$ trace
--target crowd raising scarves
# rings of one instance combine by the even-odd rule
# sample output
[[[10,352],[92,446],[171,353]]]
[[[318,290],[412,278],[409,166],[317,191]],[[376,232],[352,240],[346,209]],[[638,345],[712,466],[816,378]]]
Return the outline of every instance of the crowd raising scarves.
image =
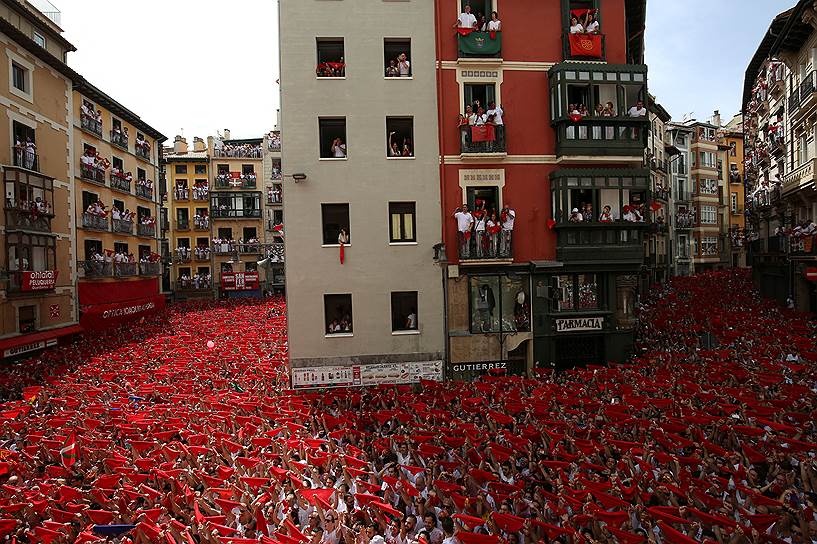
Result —
[[[817,383],[817,352],[813,317],[788,311],[760,299],[744,272],[730,271],[674,280],[642,308],[638,355],[627,364],[589,367],[557,374],[543,368],[530,378],[490,375],[473,384],[439,383],[302,393],[287,389],[284,302],[211,302],[172,306],[151,321],[86,339],[64,350],[47,352],[26,364],[3,369],[0,392],[8,400],[0,409],[3,441],[0,453],[0,534],[11,542],[415,544],[455,544],[765,542],[817,542]]]

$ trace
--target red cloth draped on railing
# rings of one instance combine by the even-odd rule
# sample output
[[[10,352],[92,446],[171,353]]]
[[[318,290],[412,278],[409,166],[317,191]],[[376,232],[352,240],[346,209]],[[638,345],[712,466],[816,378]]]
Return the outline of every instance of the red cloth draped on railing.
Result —
[[[602,55],[602,36],[599,34],[577,33],[573,33],[569,35],[570,49],[571,56],[576,56],[600,58]]]
[[[475,125],[470,127],[471,129],[471,142],[477,142],[496,141],[496,133],[494,125]]]

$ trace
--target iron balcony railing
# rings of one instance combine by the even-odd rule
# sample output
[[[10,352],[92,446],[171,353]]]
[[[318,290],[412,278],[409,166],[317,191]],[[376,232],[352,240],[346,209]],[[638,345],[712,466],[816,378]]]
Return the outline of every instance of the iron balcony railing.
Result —
[[[492,235],[485,231],[475,231],[466,236],[459,232],[459,260],[464,261],[513,260],[513,248],[512,231],[506,231],[502,230]]]
[[[111,144],[126,150],[128,149],[128,136],[120,131],[118,130],[110,130],[110,140]]]
[[[141,223],[137,225],[137,233],[139,236],[150,237],[155,237],[155,224],[141,224]]]
[[[191,253],[191,249],[188,247],[180,247],[175,249],[175,261],[178,263],[188,263],[192,261]]]
[[[198,281],[189,277],[188,279],[178,279],[175,284],[175,289],[178,291],[186,291],[203,292],[211,290],[211,285],[209,281],[199,279]]]
[[[194,257],[196,261],[209,261],[210,257],[210,249],[205,247],[196,247],[194,250]]]
[[[80,163],[80,174],[82,179],[88,180],[96,183],[105,184],[105,176],[104,169],[97,168],[91,165]]]
[[[113,276],[113,263],[109,261],[91,259],[79,261],[79,268],[84,271],[84,278],[104,278]]]
[[[211,210],[211,217],[215,219],[242,218],[261,218],[261,209],[218,209],[216,208]]]
[[[817,75],[813,70],[807,75],[801,83],[799,87],[800,101],[802,103],[806,101],[815,90],[815,75]]]
[[[227,148],[223,147],[215,148],[214,151],[213,156],[217,158],[262,158],[262,149],[260,145],[256,146],[244,147],[245,146]]]
[[[51,233],[51,219],[56,216],[53,213],[45,214],[33,211],[27,208],[9,207],[5,207],[6,223],[6,230],[19,229],[47,233]]]
[[[113,232],[120,233],[133,234],[133,221],[129,221],[120,219],[112,219]]]
[[[174,192],[174,198],[177,200],[189,200],[189,190],[186,188],[177,187]]]
[[[493,128],[488,129],[489,135],[493,131],[493,139],[485,141],[474,141],[474,139],[480,140],[484,135],[477,136],[477,132],[483,130],[478,127],[474,127],[469,125],[463,125],[460,127],[461,135],[461,154],[470,154],[506,153],[505,129],[505,125],[489,125]]]
[[[102,137],[102,123],[89,115],[81,112],[80,118],[81,124],[81,128],[96,135],[101,139]]]
[[[109,223],[107,217],[84,212],[82,216],[82,224],[83,228],[90,229],[105,231],[109,231]]]
[[[193,200],[198,201],[204,201],[208,200],[209,196],[209,186],[194,186],[192,189]]]
[[[153,189],[148,186],[137,183],[136,188],[136,196],[146,199],[151,200],[153,199]]]
[[[12,149],[13,165],[17,167],[39,172],[39,158],[36,152],[32,149],[26,148],[24,144],[19,147],[15,146]]]
[[[135,148],[135,154],[136,156],[145,160],[148,161],[150,160],[150,151],[146,148],[142,146],[137,145]]]
[[[142,276],[162,276],[162,267],[161,262],[144,262],[139,264],[139,274]]]
[[[227,255],[231,254],[235,252],[235,244],[228,242],[222,242],[218,243],[214,242],[212,245],[212,252],[216,255]]]
[[[194,218],[194,230],[209,230],[209,217],[199,217],[198,219]]]
[[[128,262],[118,263],[114,262],[113,267],[114,277],[125,277],[134,276],[138,275],[138,263],[132,262]]]
[[[131,183],[125,176],[121,175],[117,175],[111,172],[110,177],[110,184],[111,188],[128,193],[130,193],[131,189]]]

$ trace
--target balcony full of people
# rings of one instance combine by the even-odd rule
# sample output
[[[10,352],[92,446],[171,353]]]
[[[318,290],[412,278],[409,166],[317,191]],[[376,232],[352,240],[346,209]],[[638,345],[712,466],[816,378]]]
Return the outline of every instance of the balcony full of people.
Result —
[[[202,210],[201,212],[197,212],[194,216],[194,230],[209,230],[209,216],[206,210]]]
[[[200,261],[208,261],[210,258],[210,248],[205,245],[200,245],[194,248],[194,256],[195,260]]]
[[[39,171],[39,164],[36,144],[28,137],[26,137],[24,142],[18,137],[16,137],[13,150],[14,166],[23,168],[34,171]]]
[[[174,192],[174,200],[188,200],[190,195],[187,185],[183,182],[177,182]]]
[[[99,230],[108,230],[108,211],[105,205],[99,200],[88,205],[82,217],[82,224],[83,228],[87,228]]]
[[[206,182],[197,182],[192,186],[192,191],[193,199],[199,201],[206,201],[209,196],[209,184]]]
[[[596,216],[591,203],[581,203],[578,207],[574,207],[566,220],[570,223],[587,223],[592,222],[607,223],[618,222],[641,223],[645,222],[646,215],[643,203],[632,202],[624,205],[620,216],[613,211],[611,205],[604,205],[601,212]]]
[[[119,233],[133,234],[133,227],[134,219],[136,214],[128,209],[122,211],[115,205],[111,208],[110,213],[113,225],[113,231]]]
[[[694,227],[696,223],[696,208],[691,208],[688,210],[681,210],[676,213],[676,227],[679,228],[689,229]]]
[[[139,236],[154,237],[155,235],[156,218],[147,214],[141,216],[137,225],[137,233]]]
[[[152,180],[144,178],[138,178],[136,185],[136,196],[152,200],[153,198],[154,184]]]
[[[267,188],[267,200],[268,204],[282,204],[282,190],[280,185],[276,184],[272,186]]]
[[[82,178],[99,183],[105,184],[105,172],[110,166],[110,161],[99,154],[95,148],[89,146],[80,159],[80,173]]]
[[[124,173],[119,167],[114,166],[111,170],[110,179],[111,188],[130,193],[131,184],[133,179],[131,172]]]
[[[280,132],[275,131],[271,131],[268,136],[268,151],[273,152],[281,152],[281,136]]]
[[[209,272],[204,272],[191,275],[185,274],[180,275],[177,281],[178,288],[185,290],[207,290],[211,289],[211,276]]]
[[[262,149],[261,145],[245,143],[247,144],[236,144],[224,143],[220,146],[215,147],[214,152],[214,156],[218,158],[262,158]]]
[[[38,195],[34,200],[16,200],[12,197],[7,197],[5,201],[6,219],[6,228],[14,227],[23,228],[44,232],[50,232],[51,228],[51,220],[54,216],[53,210],[51,204]]]
[[[192,256],[191,248],[186,246],[180,246],[175,249],[175,259],[177,262],[186,263],[191,261],[191,254]]]
[[[114,126],[110,132],[110,140],[112,144],[124,149],[128,149],[129,140],[128,127]]]
[[[137,133],[135,144],[135,154],[139,157],[149,161],[150,159],[151,147],[149,143],[141,134]]]
[[[470,260],[513,259],[512,242],[516,211],[510,207],[510,203],[506,202],[504,207],[498,212],[481,199],[476,199],[474,212],[470,211],[468,204],[456,208],[453,215],[457,225],[458,245],[458,252],[460,260]]]
[[[494,101],[489,102],[487,111],[483,107],[478,100],[466,106],[465,113],[459,115],[458,123],[460,132],[462,153],[502,153],[506,152],[504,121],[505,112],[501,105],[497,105]]]
[[[83,99],[81,106],[80,118],[81,124],[81,128],[94,134],[101,138],[102,136],[102,114],[101,110],[95,109],[92,103],[91,103]]]

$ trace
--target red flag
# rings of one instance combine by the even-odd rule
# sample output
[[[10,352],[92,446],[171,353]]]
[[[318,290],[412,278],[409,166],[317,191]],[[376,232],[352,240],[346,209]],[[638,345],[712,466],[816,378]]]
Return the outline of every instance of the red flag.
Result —
[[[345,256],[344,248],[344,244],[340,242],[339,254],[340,264],[344,264]]]
[[[571,52],[571,56],[601,58],[602,56],[602,36],[597,34],[577,33],[569,35],[570,48]]]
[[[556,221],[554,219],[550,218],[546,220],[546,225],[549,230],[552,230],[555,225],[556,225]]]
[[[492,125],[476,125],[471,127],[471,138],[472,142],[478,142],[495,141],[496,139],[495,127]]]
[[[269,534],[267,522],[263,514],[263,510],[261,506],[258,506],[256,513],[256,531],[265,536]]]
[[[660,203],[653,201],[650,205],[650,207],[652,211],[656,211],[660,210],[662,206],[661,205]]]
[[[75,432],[72,431],[66,439],[63,446],[60,451],[61,460],[62,464],[65,468],[69,468],[76,463],[78,456],[78,450]]]

